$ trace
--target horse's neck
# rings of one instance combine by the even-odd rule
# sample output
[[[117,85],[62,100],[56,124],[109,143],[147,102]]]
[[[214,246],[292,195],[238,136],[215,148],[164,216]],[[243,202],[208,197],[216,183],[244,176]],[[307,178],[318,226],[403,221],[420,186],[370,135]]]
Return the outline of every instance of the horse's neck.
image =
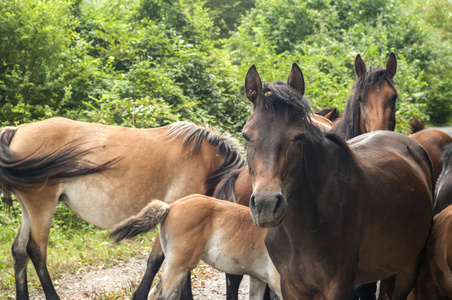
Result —
[[[361,134],[362,134],[360,127],[360,115],[359,108],[353,106],[354,100],[350,97],[347,101],[347,105],[345,110],[341,119],[334,124],[331,131],[336,133],[346,140],[351,139]]]
[[[341,146],[332,141],[328,141],[319,145],[304,146],[305,155],[303,161],[303,167],[296,180],[298,184],[293,187],[289,196],[289,209],[288,220],[293,221],[298,226],[310,231],[315,230],[321,230],[322,226],[326,226],[326,222],[334,216],[342,209],[344,204],[350,201],[356,201],[349,195],[354,193],[359,179],[359,168],[354,161],[349,155],[345,155]]]

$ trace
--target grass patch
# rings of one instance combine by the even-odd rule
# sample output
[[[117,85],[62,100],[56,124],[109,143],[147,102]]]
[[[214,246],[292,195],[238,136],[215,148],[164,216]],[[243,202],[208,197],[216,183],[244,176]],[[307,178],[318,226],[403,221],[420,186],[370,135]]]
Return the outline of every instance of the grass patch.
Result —
[[[112,243],[108,236],[109,231],[87,223],[69,210],[65,205],[59,204],[56,210],[51,229],[48,248],[47,265],[51,276],[54,281],[61,277],[62,273],[74,273],[82,270],[100,266],[110,267],[120,261],[127,260],[133,257],[149,253],[152,244],[157,231],[155,230],[148,234],[140,235],[132,240],[125,241],[119,245]],[[11,253],[11,248],[18,230],[21,218],[20,207],[15,200],[10,215],[4,209],[0,211],[0,299],[15,299],[15,287],[13,261]],[[30,260],[27,271],[29,292],[41,286],[33,266]],[[124,293],[132,294],[131,290],[127,289],[123,291],[118,291],[118,295],[104,295],[97,299],[120,299]]]

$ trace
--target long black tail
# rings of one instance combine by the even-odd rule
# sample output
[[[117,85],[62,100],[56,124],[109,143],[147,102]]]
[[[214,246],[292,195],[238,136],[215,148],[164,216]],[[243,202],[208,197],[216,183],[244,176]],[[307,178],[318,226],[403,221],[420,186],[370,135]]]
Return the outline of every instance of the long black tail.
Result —
[[[217,168],[209,173],[205,181],[207,187],[206,196],[213,196],[214,191],[221,179],[232,171],[243,167],[246,163],[240,153],[241,149],[237,141],[232,138],[225,135],[222,135],[210,128],[200,126],[187,122],[180,122],[174,124],[170,131],[168,133],[168,138],[176,138],[185,134],[185,138],[183,143],[184,147],[188,147],[189,144],[193,142],[192,147],[192,153],[197,153],[201,146],[202,141],[206,141],[216,147],[220,155],[224,157],[222,164]]]
[[[17,154],[12,152],[9,146],[16,132],[16,128],[4,128],[0,134],[0,185],[4,191],[29,189],[41,187],[46,184],[54,184],[59,182],[64,179],[101,172],[110,168],[122,158],[113,158],[102,164],[95,164],[83,159],[88,154],[95,150],[97,147],[81,150],[79,144],[75,144],[76,141],[71,142],[56,150],[50,153],[39,156],[32,154],[23,158]]]
[[[162,222],[166,217],[170,210],[170,205],[167,204],[159,200],[152,200],[146,207],[141,210],[138,214],[127,219],[114,226],[113,230],[110,234],[110,237],[114,239],[115,242],[119,242],[126,238],[131,238],[141,233],[150,231],[152,229],[158,224]]]

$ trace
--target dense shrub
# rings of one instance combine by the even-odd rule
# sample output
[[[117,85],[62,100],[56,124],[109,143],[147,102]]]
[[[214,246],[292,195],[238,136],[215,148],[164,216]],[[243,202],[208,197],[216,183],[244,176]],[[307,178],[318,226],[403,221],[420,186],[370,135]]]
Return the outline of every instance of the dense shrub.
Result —
[[[193,0],[128,0],[96,1],[92,0],[24,1],[0,0],[0,119],[2,125],[18,124],[58,115],[82,120],[127,126],[148,127],[162,125],[179,120],[210,123],[230,131],[239,132],[251,110],[242,96],[243,78],[251,64],[255,64],[265,82],[286,78],[292,63],[297,61],[305,74],[307,93],[314,107],[337,107],[342,110],[354,79],[353,59],[360,52],[367,65],[383,65],[391,51],[396,53],[399,65],[396,81],[400,95],[398,105],[399,130],[406,130],[408,121],[415,116],[437,124],[449,123],[452,114],[451,99],[451,18],[447,13],[451,3],[443,0],[409,2],[405,0],[374,1],[316,0],[249,0],[224,2],[211,0],[201,2]]]

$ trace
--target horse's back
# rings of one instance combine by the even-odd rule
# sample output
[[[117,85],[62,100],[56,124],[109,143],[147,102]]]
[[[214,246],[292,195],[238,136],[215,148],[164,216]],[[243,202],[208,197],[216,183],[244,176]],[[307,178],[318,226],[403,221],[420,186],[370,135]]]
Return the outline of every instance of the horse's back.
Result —
[[[82,149],[93,149],[82,159],[91,164],[100,164],[114,158],[120,159],[113,167],[100,173],[77,177],[70,180],[64,180],[58,185],[30,191],[20,191],[22,202],[29,202],[47,198],[53,202],[56,197],[87,221],[97,226],[107,228],[124,219],[139,212],[151,198],[157,198],[167,202],[171,202],[186,195],[196,193],[206,193],[206,177],[215,165],[219,165],[222,159],[215,147],[208,143],[203,143],[199,150],[199,155],[193,155],[191,149],[184,145],[184,136],[171,139],[166,136],[173,125],[152,129],[138,129],[81,122],[62,118],[52,118],[48,120],[20,125],[10,144],[10,149],[21,156],[48,154],[69,145],[77,145]]]
[[[434,174],[433,173],[433,177],[435,182],[438,178],[440,173],[443,165],[441,158],[443,154],[444,149],[448,144],[452,143],[452,137],[446,133],[440,130],[436,129],[425,129],[409,135],[411,136],[409,137],[416,141],[425,148],[430,157],[432,161]]]
[[[60,117],[56,117],[45,120],[31,123],[23,124],[17,127],[17,131],[10,145],[11,150],[22,155],[38,154],[53,151],[69,143],[75,143],[82,144],[82,147],[115,147],[115,153],[127,151],[121,148],[129,148],[138,142],[150,145],[158,140],[163,140],[164,136],[168,129],[164,127],[153,129],[137,129],[77,121]]]
[[[200,228],[207,231],[224,229],[226,235],[232,234],[233,235],[242,228],[246,228],[255,227],[247,207],[227,201],[220,200],[200,194],[194,194],[185,197],[171,204],[171,210],[163,224],[164,230],[170,232],[182,231],[183,232],[190,231],[190,228]],[[258,231],[266,231],[258,228]]]
[[[419,144],[404,135],[388,131],[379,131],[363,135],[351,140],[349,144],[365,170],[365,179],[363,178],[366,196],[362,198],[361,205],[363,209],[362,225],[363,231],[360,252],[360,267],[357,277],[357,282],[362,283],[374,281],[380,276],[388,277],[408,264],[419,254],[425,243],[429,232],[432,216],[432,169],[429,156]]]

